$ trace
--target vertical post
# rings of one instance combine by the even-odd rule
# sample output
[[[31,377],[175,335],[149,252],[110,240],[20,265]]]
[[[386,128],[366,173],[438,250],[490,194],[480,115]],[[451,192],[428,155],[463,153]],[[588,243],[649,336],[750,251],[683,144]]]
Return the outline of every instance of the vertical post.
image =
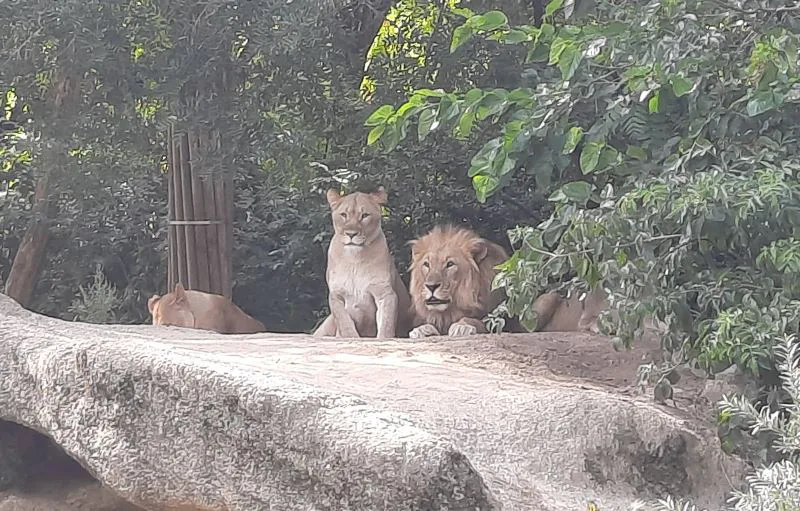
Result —
[[[216,176],[210,176],[202,180],[202,189],[205,206],[206,216],[212,223],[208,226],[207,245],[209,272],[209,286],[212,293],[224,295],[220,272],[221,262],[219,250],[219,237],[224,227],[216,223],[220,218],[217,214],[216,203],[214,195],[214,184]]]
[[[171,170],[171,175],[173,182],[173,189],[174,221],[179,222],[185,219],[183,206],[181,162],[182,154],[180,150],[180,135],[175,133],[173,128],[170,144],[172,145],[173,162],[173,166]],[[184,286],[188,285],[186,259],[186,225],[177,223],[173,225],[175,236],[175,243],[176,261],[175,272],[176,282],[181,282]],[[167,292],[174,290],[174,282]]]
[[[187,135],[187,139],[189,151],[189,166],[191,174],[191,189],[193,212],[192,220],[208,220],[204,203],[204,197],[198,172],[198,162],[202,161],[201,156],[206,146],[203,142],[204,138],[201,134],[202,127],[197,131],[190,131]],[[192,225],[194,233],[194,252],[196,259],[196,273],[192,289],[208,292],[212,292],[209,281],[209,264],[207,238],[208,225]]]
[[[188,131],[180,134],[180,167],[183,215],[183,220],[190,221],[195,219],[194,214],[192,197],[191,170],[189,155],[189,138]],[[186,260],[187,275],[186,273],[186,281],[182,283],[189,289],[197,289],[197,262],[195,244],[194,225],[184,225],[185,234]]]
[[[168,221],[167,225],[168,233],[168,252],[167,263],[168,267],[167,276],[167,292],[173,290],[178,280],[177,275],[178,261],[176,225],[172,223],[176,218],[175,211],[175,189],[173,176],[175,165],[175,157],[172,143],[174,135],[172,124],[167,129],[167,153],[168,173],[167,177],[168,187]]]

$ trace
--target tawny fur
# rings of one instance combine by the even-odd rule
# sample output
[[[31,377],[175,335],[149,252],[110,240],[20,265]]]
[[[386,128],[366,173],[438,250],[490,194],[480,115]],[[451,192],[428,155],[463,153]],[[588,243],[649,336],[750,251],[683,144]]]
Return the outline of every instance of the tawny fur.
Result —
[[[410,287],[414,328],[410,334],[413,338],[434,335],[460,336],[486,332],[482,319],[506,298],[503,289],[491,291],[492,282],[497,272],[494,267],[508,259],[508,255],[502,247],[479,236],[470,229],[452,226],[436,226],[426,235],[409,243],[412,247],[412,257]],[[431,298],[440,299],[447,303],[430,303]],[[437,286],[433,292],[428,286]]]
[[[598,287],[587,294],[582,302],[579,296],[573,296],[567,299],[554,292],[548,292],[538,297],[534,302],[532,307],[537,314],[537,331],[549,332],[558,331],[587,331],[598,332],[597,321],[599,314],[608,308],[606,293]]]
[[[228,298],[220,295],[185,289],[179,282],[173,291],[162,296],[154,295],[148,300],[148,308],[152,316],[153,325],[173,326],[209,330],[224,334],[241,334],[261,332],[265,331],[264,325],[244,312]]]
[[[388,338],[407,335],[409,327],[408,311],[410,306],[410,298],[397,270],[381,226],[381,204],[386,203],[387,193],[381,188],[377,191],[369,194],[356,192],[342,197],[337,190],[329,190],[327,196],[331,210],[334,233],[328,249],[326,279],[329,291],[329,304],[331,313],[315,331],[313,336],[364,337]]]

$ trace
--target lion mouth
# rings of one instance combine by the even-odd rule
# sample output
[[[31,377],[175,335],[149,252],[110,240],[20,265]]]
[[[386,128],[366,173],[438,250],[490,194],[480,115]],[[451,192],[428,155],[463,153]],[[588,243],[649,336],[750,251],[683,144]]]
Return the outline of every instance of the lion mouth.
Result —
[[[440,299],[435,297],[431,297],[425,300],[426,305],[446,305],[450,303],[450,300],[448,300]]]

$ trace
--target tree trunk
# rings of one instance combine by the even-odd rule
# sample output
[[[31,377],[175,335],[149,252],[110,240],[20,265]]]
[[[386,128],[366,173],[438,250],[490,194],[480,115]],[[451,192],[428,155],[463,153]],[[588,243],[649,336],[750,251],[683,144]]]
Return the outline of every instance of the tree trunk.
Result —
[[[44,262],[50,234],[48,222],[51,202],[49,196],[50,169],[46,169],[36,180],[32,220],[15,256],[5,287],[5,294],[14,299],[24,307],[28,307],[33,296],[34,290]]]
[[[50,187],[53,176],[63,164],[67,146],[63,142],[70,135],[69,129],[80,101],[80,88],[73,44],[69,44],[61,55],[62,63],[55,74],[46,97],[49,131],[46,135],[50,140],[42,145],[37,155],[39,173],[36,179],[31,223],[15,256],[5,288],[5,294],[14,299],[24,307],[29,306],[44,263],[50,234],[49,221],[53,215],[52,200],[50,194]]]

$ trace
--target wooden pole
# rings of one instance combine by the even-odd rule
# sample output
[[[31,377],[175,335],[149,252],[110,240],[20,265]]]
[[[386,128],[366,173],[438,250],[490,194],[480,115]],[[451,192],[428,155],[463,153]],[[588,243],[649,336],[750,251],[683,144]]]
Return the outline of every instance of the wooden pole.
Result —
[[[173,158],[173,167],[171,170],[173,182],[173,194],[174,216],[174,221],[180,221],[184,220],[184,211],[182,197],[182,189],[181,156],[180,144],[181,135],[176,135],[173,130],[171,141]],[[172,225],[175,233],[176,271],[175,273],[176,281],[188,286],[186,259],[186,225]],[[167,290],[168,292],[175,288],[173,283],[171,288]]]
[[[203,179],[201,183],[207,218],[213,223],[208,226],[207,244],[208,252],[209,276],[209,286],[212,293],[224,295],[221,277],[220,269],[221,263],[219,248],[219,237],[225,226],[218,225],[214,223],[220,219],[217,213],[214,191],[214,182],[219,178],[216,176],[210,176],[207,178]]]
[[[198,176],[199,158],[203,151],[203,137],[196,132],[189,132],[187,139],[189,151],[189,166],[191,174],[191,190],[193,215],[192,220],[207,220],[201,182]],[[209,264],[207,238],[206,234],[209,226],[205,225],[192,226],[194,233],[194,252],[196,259],[196,273],[192,287],[194,289],[206,292],[211,292],[209,281]]]
[[[168,184],[168,260],[167,283],[167,292],[173,290],[178,279],[177,277],[178,261],[176,226],[172,222],[176,220],[175,209],[175,189],[173,176],[175,172],[175,159],[173,142],[174,134],[173,128],[170,124],[167,131],[167,140]]]
[[[189,147],[189,139],[188,132],[183,132],[180,138],[180,165],[183,217],[183,220],[195,220],[192,197],[191,170]],[[186,266],[187,270],[186,281],[182,283],[189,289],[197,289],[197,258],[196,258],[194,225],[185,225]]]

